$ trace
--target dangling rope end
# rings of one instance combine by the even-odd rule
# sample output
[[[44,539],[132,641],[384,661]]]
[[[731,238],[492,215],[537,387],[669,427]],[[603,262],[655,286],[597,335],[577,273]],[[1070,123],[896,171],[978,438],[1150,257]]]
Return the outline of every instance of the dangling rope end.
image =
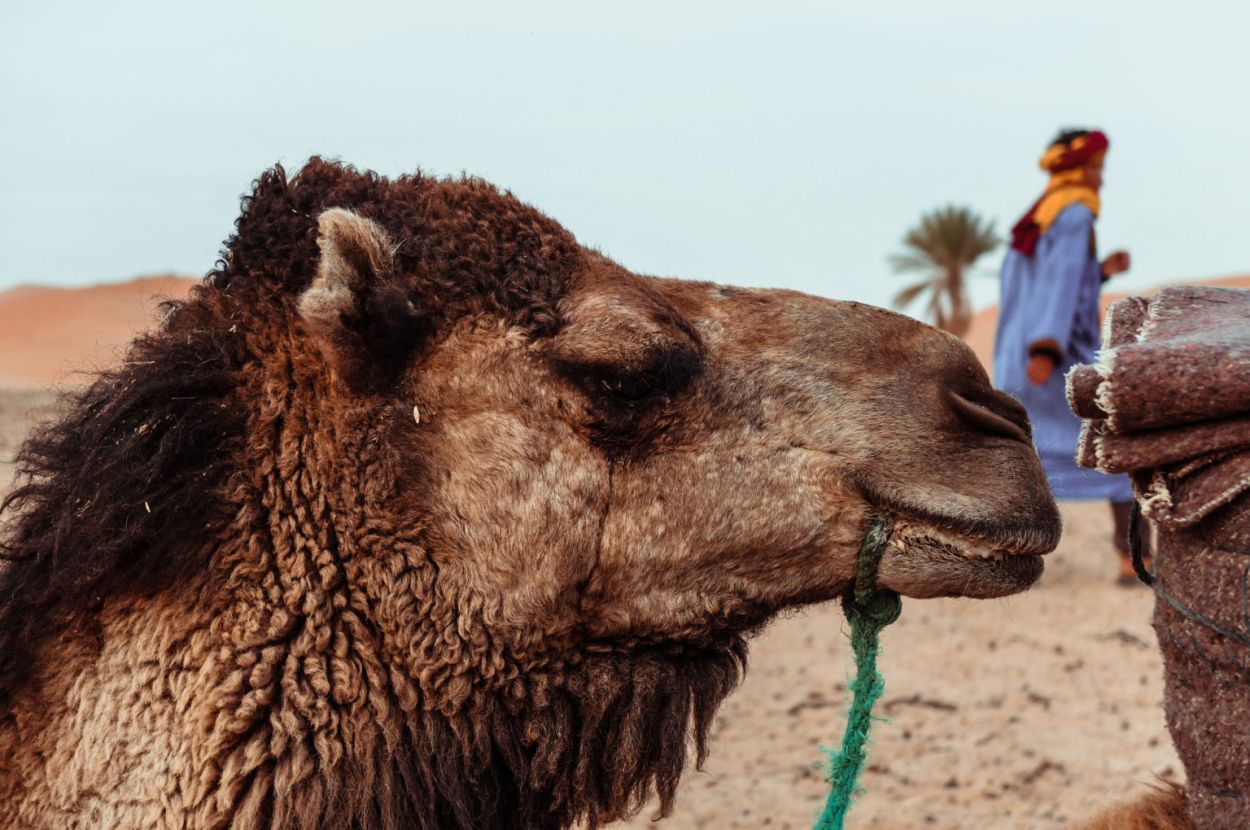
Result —
[[[854,795],[863,791],[857,784],[866,758],[865,747],[872,721],[872,707],[884,691],[884,680],[877,671],[876,664],[881,629],[897,620],[901,612],[901,599],[897,593],[876,585],[877,570],[893,529],[890,513],[882,511],[870,521],[860,547],[854,586],[843,596],[843,608],[851,627],[850,637],[855,658],[856,674],[850,685],[852,700],[840,751],[830,759],[829,779],[831,790],[823,812],[815,826],[815,830],[840,830]]]

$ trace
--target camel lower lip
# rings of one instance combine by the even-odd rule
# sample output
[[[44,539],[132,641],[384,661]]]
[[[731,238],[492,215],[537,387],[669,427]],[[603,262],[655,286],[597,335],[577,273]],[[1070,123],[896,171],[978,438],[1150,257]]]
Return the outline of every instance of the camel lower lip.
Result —
[[[989,559],[1002,561],[1009,557],[1046,553],[1035,549],[1020,549],[999,541],[972,536],[928,522],[914,520],[901,515],[895,521],[890,544],[900,549],[920,545],[943,548],[968,559]]]
[[[1044,568],[1043,556],[1035,553],[1018,553],[926,524],[922,525],[901,518],[896,521],[895,529],[879,568],[878,578],[880,583],[906,596],[920,598],[951,596],[990,598],[1005,596],[1025,590],[1039,578]]]

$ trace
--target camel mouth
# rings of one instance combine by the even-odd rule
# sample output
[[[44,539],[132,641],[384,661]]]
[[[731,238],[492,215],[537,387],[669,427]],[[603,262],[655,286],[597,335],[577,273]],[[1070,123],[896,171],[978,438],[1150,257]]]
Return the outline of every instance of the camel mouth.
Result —
[[[917,545],[942,548],[966,559],[985,559],[1003,563],[1008,557],[1039,556],[1049,552],[1050,548],[1037,548],[1029,540],[990,538],[977,534],[963,532],[928,521],[899,517],[895,519],[891,542],[900,549]]]
[[[927,521],[899,516],[895,520],[894,529],[879,568],[878,579],[881,584],[909,597],[922,598],[957,596],[976,598],[994,598],[1021,592],[1033,585],[1042,574],[1044,567],[1043,555],[1053,549],[1054,545],[1017,538],[995,539],[964,533]]]

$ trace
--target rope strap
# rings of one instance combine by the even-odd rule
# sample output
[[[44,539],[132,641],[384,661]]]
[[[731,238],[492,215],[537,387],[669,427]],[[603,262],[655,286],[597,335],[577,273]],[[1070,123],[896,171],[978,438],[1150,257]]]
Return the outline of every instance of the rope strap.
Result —
[[[1130,516],[1129,541],[1133,567],[1140,581],[1152,588],[1157,597],[1163,600],[1177,612],[1191,621],[1207,628],[1245,647],[1250,647],[1250,635],[1232,630],[1205,616],[1165,590],[1159,582],[1156,574],[1147,569],[1144,562],[1144,554],[1141,529],[1141,507],[1135,498]],[[1250,566],[1243,572],[1240,584],[1240,596],[1243,609],[1250,609]],[[1246,627],[1250,631],[1250,610],[1243,610]]]
[[[897,593],[876,587],[877,570],[893,528],[891,516],[882,511],[871,520],[861,543],[854,587],[843,598],[843,610],[850,624],[850,635],[856,666],[856,674],[850,685],[852,701],[840,750],[830,757],[829,779],[831,790],[822,813],[813,830],[841,830],[866,758],[866,744],[872,720],[871,709],[884,690],[884,682],[876,667],[880,631],[898,618],[901,612],[901,599]]]
[[[1156,576],[1147,569],[1144,560],[1141,525],[1142,512],[1139,502],[1134,497],[1132,505],[1128,532],[1132,566],[1139,580],[1148,586],[1154,586]]]

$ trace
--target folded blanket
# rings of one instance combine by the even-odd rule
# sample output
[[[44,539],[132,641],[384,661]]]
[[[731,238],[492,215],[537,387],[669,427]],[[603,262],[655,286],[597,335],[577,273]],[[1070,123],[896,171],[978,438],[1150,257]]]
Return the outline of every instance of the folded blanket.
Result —
[[[1131,472],[1183,461],[1208,452],[1250,448],[1250,415],[1218,419],[1164,429],[1135,432],[1109,432],[1105,419],[1087,419],[1082,426],[1078,458],[1079,464],[1108,472]]]
[[[1068,376],[1068,400],[1073,410],[1085,419],[1077,452],[1078,463],[1110,473],[1131,473],[1145,514],[1167,527],[1188,527],[1250,491],[1250,290],[1185,286],[1166,288],[1151,300],[1133,298],[1114,304],[1107,314],[1103,335],[1104,347],[1096,364],[1074,367]]]
[[[1250,488],[1250,454],[1243,450],[1230,454],[1215,453],[1202,456],[1180,464],[1151,471],[1148,480],[1142,472],[1133,476],[1144,514],[1168,528],[1187,527],[1203,520],[1220,508],[1230,504]]]
[[[1250,416],[1238,416],[1176,427],[1125,433],[1109,432],[1105,419],[1088,419],[1083,423],[1077,463],[1111,473],[1121,473],[1170,464],[1211,452],[1250,447]]]
[[[1107,316],[1098,363],[1074,368],[1068,375],[1069,404],[1084,419],[1077,461],[1107,472],[1130,472],[1142,511],[1159,525],[1154,587],[1158,597],[1154,618],[1165,669],[1164,707],[1170,733],[1186,770],[1189,818],[1198,830],[1245,827],[1250,808],[1250,731],[1243,728],[1250,714],[1250,488],[1250,290],[1186,287],[1164,289],[1152,300],[1133,298],[1113,305]]]
[[[1124,432],[1196,422],[1250,411],[1250,290],[1187,286],[1163,289],[1148,305],[1143,320],[1140,298],[1117,303],[1108,319],[1108,337],[1097,364],[1075,368],[1069,377],[1069,398],[1075,412],[1083,417],[1106,418],[1111,431]]]

